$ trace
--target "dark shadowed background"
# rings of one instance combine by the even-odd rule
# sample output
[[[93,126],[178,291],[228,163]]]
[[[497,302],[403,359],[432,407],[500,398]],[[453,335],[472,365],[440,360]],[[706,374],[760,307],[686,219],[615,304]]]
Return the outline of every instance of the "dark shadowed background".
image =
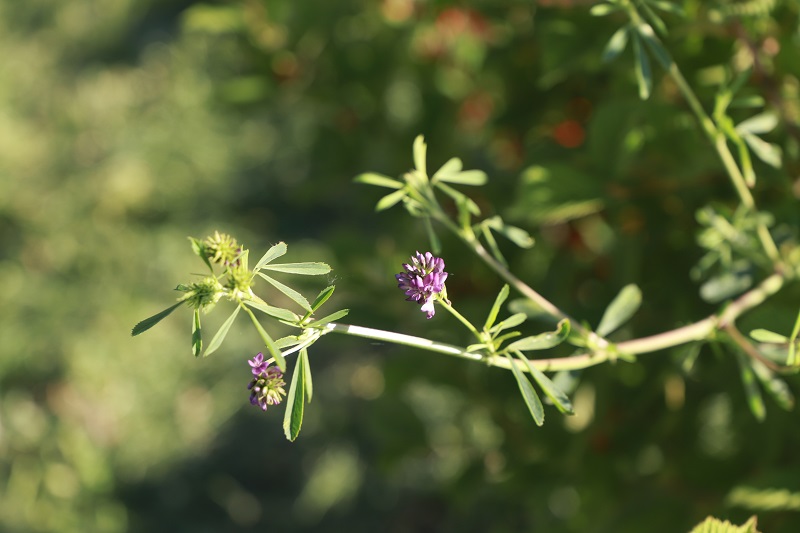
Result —
[[[416,134],[425,134],[431,169],[455,155],[490,175],[490,183],[474,193],[481,208],[531,232],[538,244],[525,252],[501,242],[514,272],[570,314],[594,325],[621,286],[636,282],[645,294],[641,311],[616,339],[652,334],[703,318],[718,308],[702,301],[688,272],[703,254],[696,244],[696,210],[711,202],[735,206],[733,189],[674,86],[656,66],[652,100],[639,101],[629,52],[607,66],[601,52],[622,18],[593,18],[584,1],[256,0],[197,2],[189,0],[33,1],[0,3],[0,492],[0,530],[7,532],[345,531],[350,532],[686,532],[709,513],[740,522],[757,512],[763,532],[800,531],[800,430],[797,412],[784,412],[768,399],[766,421],[759,423],[749,414],[734,358],[704,348],[692,373],[682,372],[680,350],[586,370],[573,397],[578,414],[567,419],[549,407],[545,427],[535,428],[509,373],[425,352],[346,337],[327,336],[310,352],[317,390],[296,444],[283,439],[281,407],[263,413],[247,403],[248,359],[261,349],[259,339],[242,320],[213,358],[194,360],[190,348],[190,312],[181,309],[143,337],[130,338],[131,325],[174,302],[173,287],[202,269],[186,238],[225,230],[259,254],[278,241],[289,243],[288,261],[324,261],[335,267],[332,275],[303,285],[309,296],[335,282],[334,306],[351,308],[347,322],[467,345],[468,335],[451,316],[426,320],[396,289],[393,275],[412,252],[428,248],[424,228],[399,208],[375,215],[380,190],[351,182],[364,170],[398,176],[412,167],[411,145]],[[728,65],[755,68],[745,91],[762,96],[783,122],[767,139],[782,146],[786,169],[779,171],[757,162],[759,203],[787,227],[799,226],[800,42],[797,2],[684,0],[687,17],[665,16],[671,31],[665,42],[708,107]],[[464,315],[480,321],[503,284],[456,240],[443,234],[449,296]],[[760,326],[787,333],[797,315],[800,292],[796,284],[739,322],[743,332]],[[226,313],[207,318],[212,332]]]

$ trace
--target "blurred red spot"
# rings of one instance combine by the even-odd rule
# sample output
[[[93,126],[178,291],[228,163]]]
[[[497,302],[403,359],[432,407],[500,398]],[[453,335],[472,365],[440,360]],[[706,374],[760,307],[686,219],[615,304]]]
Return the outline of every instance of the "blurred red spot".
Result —
[[[481,129],[491,116],[494,109],[494,103],[492,98],[488,93],[482,92],[478,92],[466,98],[460,106],[458,116],[458,121],[462,129],[474,130]]]
[[[435,22],[436,29],[447,37],[451,38],[461,34],[468,33],[475,37],[486,39],[488,37],[489,27],[487,20],[479,13],[473,10],[458,8],[447,8],[440,13]]]
[[[553,131],[553,136],[556,142],[562,146],[568,148],[575,148],[581,145],[585,138],[585,132],[581,124],[574,120],[565,120],[557,125]]]

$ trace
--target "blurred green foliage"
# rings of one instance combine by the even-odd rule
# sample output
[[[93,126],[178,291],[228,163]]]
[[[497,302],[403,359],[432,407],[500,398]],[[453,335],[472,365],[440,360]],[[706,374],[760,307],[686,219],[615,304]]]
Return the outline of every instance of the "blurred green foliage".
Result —
[[[334,266],[335,306],[351,308],[350,322],[462,343],[456,322],[445,315],[429,323],[398,296],[392,275],[411,251],[426,248],[425,232],[397,210],[374,216],[375,192],[350,183],[358,172],[376,170],[399,175],[411,166],[408,148],[416,134],[425,133],[433,169],[455,154],[491,176],[480,207],[536,234],[533,251],[504,250],[514,272],[571,314],[595,323],[620,287],[634,282],[643,289],[643,308],[619,338],[650,334],[705,316],[715,308],[702,301],[689,272],[701,256],[695,212],[711,201],[735,206],[734,195],[714,155],[670,81],[656,68],[652,100],[639,102],[629,55],[604,66],[602,50],[622,19],[589,17],[588,2],[563,0],[450,2],[431,0],[305,2],[250,0],[204,3],[190,0],[36,1],[0,3],[0,280],[0,530],[15,532],[222,531],[584,531],[687,531],[710,513],[740,523],[756,512],[762,532],[798,531],[800,431],[796,415],[771,406],[760,424],[749,414],[735,359],[703,350],[691,373],[681,371],[679,355],[663,354],[587,370],[572,400],[578,415],[533,427],[510,374],[424,353],[345,338],[325,338],[312,355],[316,388],[298,443],[284,442],[278,409],[264,414],[247,404],[248,365],[260,342],[249,329],[235,325],[224,348],[208,359],[194,360],[189,344],[190,314],[177,312],[147,336],[130,340],[130,325],[160,309],[173,295],[163,290],[197,267],[185,236],[226,230],[256,250],[283,240],[291,243],[294,261],[324,261]],[[768,140],[783,148],[784,171],[755,161],[759,205],[776,216],[778,236],[798,227],[800,115],[800,5],[790,1],[682,1],[687,17],[665,16],[671,31],[665,42],[708,107],[727,67],[754,69],[745,91],[763,98],[782,120]],[[483,316],[502,284],[453,240],[444,239],[449,295],[470,319]],[[763,327],[789,334],[800,294],[793,285],[741,321],[743,330]]]

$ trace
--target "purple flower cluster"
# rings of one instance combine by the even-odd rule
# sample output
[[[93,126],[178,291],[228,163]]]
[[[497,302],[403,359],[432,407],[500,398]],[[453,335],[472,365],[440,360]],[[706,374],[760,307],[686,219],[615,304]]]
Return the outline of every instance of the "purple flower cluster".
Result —
[[[271,366],[269,362],[265,361],[262,353],[258,353],[252,360],[248,360],[248,364],[251,366],[253,377],[248,387],[250,391],[250,401],[252,405],[256,405],[266,412],[268,405],[276,405],[280,403],[282,399],[286,394],[284,387],[286,383],[283,379],[283,373],[279,368]]]
[[[413,301],[419,303],[422,311],[426,313],[429,320],[435,313],[434,305],[435,295],[442,292],[448,273],[444,271],[445,265],[443,259],[435,257],[432,253],[426,251],[424,255],[417,251],[415,255],[411,257],[411,263],[402,265],[405,271],[395,275],[398,282],[398,286],[407,295],[407,301]]]

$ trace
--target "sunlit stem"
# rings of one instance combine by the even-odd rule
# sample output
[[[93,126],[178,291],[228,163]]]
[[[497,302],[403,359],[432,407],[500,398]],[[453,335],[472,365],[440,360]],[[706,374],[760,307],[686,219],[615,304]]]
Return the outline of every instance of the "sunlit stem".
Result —
[[[475,327],[462,315],[451,306],[447,301],[443,299],[436,300],[436,302],[455,317],[471,331],[477,340],[481,341],[482,337]]]
[[[742,351],[755,360],[760,362],[769,368],[775,371],[780,371],[782,370],[781,366],[776,364],[763,356],[752,344],[735,326],[733,323],[729,323],[723,328],[733,342],[740,347]]]
[[[655,335],[622,342],[593,352],[564,357],[540,359],[530,359],[531,364],[536,368],[543,371],[576,370],[598,365],[618,357],[620,353],[634,355],[651,353],[688,343],[707,340],[713,333],[730,325],[743,313],[759,305],[782,288],[786,280],[781,275],[774,274],[727,306],[721,314],[710,316],[695,323]],[[330,323],[319,330],[324,334],[332,332],[397,344],[449,355],[509,370],[510,366],[508,359],[502,356],[492,356],[467,351],[461,347],[432,340],[383,330],[336,323]],[[521,369],[525,370],[525,365],[520,365]]]
[[[432,213],[434,217],[454,233],[481,259],[493,270],[520,293],[558,321],[568,319],[572,325],[574,331],[585,338],[591,333],[576,321],[508,270],[505,265],[496,260],[483,246],[475,235],[471,228],[463,229],[454,224],[447,215],[439,210]]]

